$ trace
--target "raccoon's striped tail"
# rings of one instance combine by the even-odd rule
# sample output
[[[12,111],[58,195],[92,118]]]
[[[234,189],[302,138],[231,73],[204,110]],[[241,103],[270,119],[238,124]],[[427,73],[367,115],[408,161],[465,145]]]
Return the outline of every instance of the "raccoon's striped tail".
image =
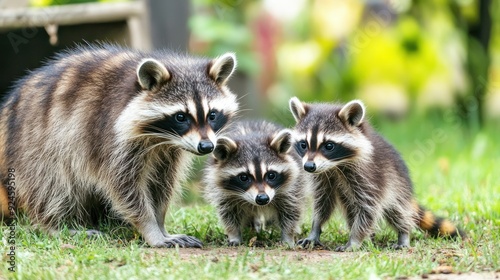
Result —
[[[459,228],[447,219],[440,217],[434,215],[431,211],[426,209],[415,201],[413,201],[413,205],[417,211],[418,214],[417,219],[417,225],[423,230],[429,234],[434,237],[440,237],[457,238],[459,235],[462,239],[466,239],[466,235],[464,231]]]

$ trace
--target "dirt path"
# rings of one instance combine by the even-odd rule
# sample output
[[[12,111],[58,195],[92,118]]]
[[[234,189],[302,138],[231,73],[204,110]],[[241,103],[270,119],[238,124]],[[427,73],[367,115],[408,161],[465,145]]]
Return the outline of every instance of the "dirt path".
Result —
[[[311,251],[305,250],[283,250],[255,248],[250,251],[254,255],[264,255],[266,259],[281,262],[285,258],[290,261],[296,261],[305,264],[323,262],[328,262],[337,259],[347,259],[355,257],[353,255],[359,256],[359,252],[355,253],[340,253],[327,250],[315,250]],[[451,267],[444,266],[437,267],[430,273],[415,277],[401,277],[396,279],[401,280],[405,279],[412,280],[423,279],[438,280],[496,280],[500,280],[500,271],[494,272],[481,272],[459,273],[454,272]],[[186,248],[177,250],[181,260],[190,261],[201,259],[217,262],[222,259],[227,258],[236,258],[241,255],[248,253],[248,248],[211,248],[197,249]],[[171,251],[163,249],[148,249],[159,255],[172,255]],[[408,255],[398,252],[394,252],[390,254],[397,254],[399,257]]]
[[[286,250],[277,250],[275,249],[269,250],[257,248],[250,251],[257,255],[264,254],[266,258],[272,259],[281,260],[285,257],[289,260],[298,261],[306,263],[316,263],[318,262],[332,260],[332,258],[350,258],[352,253],[341,253],[325,250],[316,250],[312,251],[302,250],[298,251]],[[184,260],[190,260],[198,258],[216,259],[228,257],[230,258],[234,258],[246,252],[249,248],[220,248],[198,249],[184,248],[179,250],[179,256]],[[172,254],[163,249],[152,249],[159,255],[166,254]]]
[[[442,274],[433,274],[423,275],[419,277],[399,278],[402,279],[415,280],[419,279],[440,280],[491,280],[500,279],[500,272],[482,272],[480,273],[473,272],[469,273],[462,273],[456,274],[458,273]]]

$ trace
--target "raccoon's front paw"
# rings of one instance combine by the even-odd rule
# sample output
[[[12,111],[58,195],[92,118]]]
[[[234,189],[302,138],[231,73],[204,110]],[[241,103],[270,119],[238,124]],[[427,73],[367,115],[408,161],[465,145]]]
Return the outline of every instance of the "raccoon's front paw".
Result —
[[[297,242],[297,246],[304,249],[311,248],[324,247],[324,245],[320,242],[319,238],[308,238],[310,237],[302,239],[298,241]]]
[[[348,252],[353,250],[352,246],[344,245],[343,246],[339,246],[335,248],[335,251],[338,252]]]
[[[343,246],[339,246],[334,250],[337,252],[351,252],[356,250],[360,248],[362,240],[361,242],[359,239],[355,239],[351,237],[348,242],[344,245]]]
[[[336,247],[335,250],[337,252],[350,252],[358,250],[361,246],[360,247],[360,243],[353,243],[349,242],[345,245]]]
[[[391,247],[391,249],[396,250],[408,249],[409,247],[408,245],[402,244],[393,244]]]
[[[181,234],[176,234],[178,235],[170,235],[161,243],[154,247],[163,247],[172,248],[178,246],[182,248],[201,248],[203,247],[203,243],[201,241],[194,237]]]

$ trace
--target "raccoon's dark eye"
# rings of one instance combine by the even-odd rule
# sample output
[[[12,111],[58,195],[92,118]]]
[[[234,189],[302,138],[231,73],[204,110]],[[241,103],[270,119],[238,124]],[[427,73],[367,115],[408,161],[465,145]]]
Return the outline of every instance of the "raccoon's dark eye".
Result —
[[[244,174],[240,174],[239,177],[240,181],[245,182],[247,182],[249,179],[248,175]]]
[[[276,188],[274,189],[281,187],[285,182],[287,177],[287,173],[286,172],[282,173],[279,173],[275,171],[270,171],[266,173],[265,178],[266,183],[272,188]]]
[[[181,122],[187,121],[185,120],[187,119],[185,114],[183,113],[177,113],[175,117],[176,121]]]
[[[226,124],[228,120],[228,116],[225,116],[223,111],[219,111],[214,109],[210,111],[209,112],[207,116],[207,121],[208,123],[211,127],[214,132],[218,131]]]
[[[334,143],[330,142],[327,142],[325,145],[325,149],[328,150],[333,150],[335,146]]]
[[[271,181],[275,180],[277,176],[276,172],[272,171],[270,173],[269,171],[266,175],[267,179]]]
[[[299,145],[301,149],[305,150],[307,147],[307,143],[303,140],[299,142]]]
[[[217,113],[215,111],[211,111],[208,115],[208,119],[212,121],[214,121],[216,118]]]

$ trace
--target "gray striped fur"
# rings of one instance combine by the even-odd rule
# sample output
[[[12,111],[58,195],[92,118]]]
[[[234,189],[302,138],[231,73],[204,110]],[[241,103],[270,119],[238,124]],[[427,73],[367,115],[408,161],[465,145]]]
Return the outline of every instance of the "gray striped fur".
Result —
[[[193,155],[205,154],[212,151],[218,135],[239,108],[235,98],[225,84],[237,65],[233,54],[227,54],[215,59],[198,58],[164,51],[146,53],[108,45],[98,46],[79,47],[61,54],[16,83],[0,109],[0,176],[4,185],[6,168],[15,168],[17,178],[17,207],[25,211],[34,224],[55,234],[65,222],[87,227],[94,226],[101,216],[107,215],[115,217],[135,227],[150,246],[167,247],[178,245],[182,247],[201,247],[201,242],[194,237],[168,234],[164,226],[165,215],[169,204],[188,173]],[[212,112],[217,112],[214,122],[208,118]]]

